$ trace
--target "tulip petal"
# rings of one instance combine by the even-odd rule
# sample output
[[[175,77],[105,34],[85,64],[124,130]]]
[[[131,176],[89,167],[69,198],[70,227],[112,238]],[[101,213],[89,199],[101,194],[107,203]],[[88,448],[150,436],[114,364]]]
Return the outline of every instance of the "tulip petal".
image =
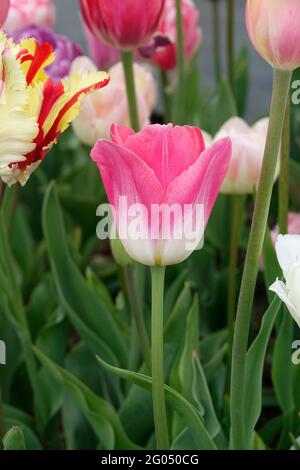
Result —
[[[148,167],[142,160],[131,151],[117,144],[105,140],[97,142],[91,153],[92,159],[97,163],[106,191],[110,204],[115,208],[117,217],[121,196],[127,196],[127,208],[141,203],[147,210],[147,215],[151,215],[151,206],[154,204],[160,204],[163,196],[162,188],[153,170]],[[133,237],[121,238],[121,241],[129,255],[140,262],[147,265],[155,265],[155,244],[150,240],[149,220],[144,218],[141,222],[141,231],[147,236],[135,240]],[[120,217],[121,220],[116,220],[118,230],[119,234],[129,222]]]
[[[277,239],[276,245],[275,247],[277,256],[280,266],[286,278],[287,271],[294,265],[294,263],[300,260],[300,235],[279,235]]]
[[[298,312],[296,308],[289,298],[288,293],[289,292],[287,286],[281,281],[277,279],[269,288],[269,290],[277,294],[278,296],[284,303],[288,309],[294,320],[295,320],[299,327],[300,327],[300,312]]]
[[[192,164],[196,161],[201,153],[205,148],[203,137],[200,130],[196,128],[188,126],[174,126],[169,124],[165,126],[156,125],[146,126],[141,132],[128,136],[126,143],[126,147],[133,151],[137,155],[147,164],[147,166],[153,169],[163,188],[166,189],[172,180],[178,176]],[[124,128],[121,131],[124,137]],[[113,131],[116,133],[117,129]]]
[[[231,140],[227,138],[217,142],[211,147],[202,153],[196,162],[174,180],[169,186],[166,192],[164,202],[170,207],[174,204],[179,204],[182,209],[182,219],[177,218],[174,222],[173,232],[176,234],[183,228],[183,236],[181,240],[166,240],[163,245],[161,256],[162,264],[166,265],[180,262],[187,258],[194,250],[201,247],[201,242],[204,234],[204,230],[229,166],[231,151]],[[190,208],[189,212],[187,204]]]

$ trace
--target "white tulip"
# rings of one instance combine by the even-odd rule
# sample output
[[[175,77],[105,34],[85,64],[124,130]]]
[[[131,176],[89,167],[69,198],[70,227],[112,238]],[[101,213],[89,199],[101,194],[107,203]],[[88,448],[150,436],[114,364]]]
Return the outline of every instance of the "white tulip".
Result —
[[[277,257],[285,279],[285,283],[277,279],[275,283],[270,286],[270,290],[276,293],[279,297],[286,305],[289,311],[300,328],[300,235],[279,235],[275,246]]]

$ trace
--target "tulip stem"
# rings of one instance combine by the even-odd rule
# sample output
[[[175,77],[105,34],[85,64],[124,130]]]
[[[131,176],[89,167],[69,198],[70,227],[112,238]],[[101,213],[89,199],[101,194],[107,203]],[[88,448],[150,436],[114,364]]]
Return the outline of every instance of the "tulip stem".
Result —
[[[164,122],[167,123],[171,122],[172,110],[172,98],[169,92],[169,88],[170,84],[169,81],[168,72],[164,70],[160,71],[161,76],[161,80],[162,90],[164,101]]]
[[[155,428],[157,447],[160,450],[165,450],[169,449],[169,444],[166,409],[164,387],[164,365],[163,342],[163,329],[164,319],[163,315],[164,289],[165,267],[156,266],[151,268],[152,286],[152,338],[151,342],[152,354],[152,385],[153,409]]]
[[[291,111],[290,100],[288,103],[285,115],[283,130],[282,134],[281,153],[281,161],[279,181],[279,226],[281,234],[286,234],[288,229],[288,219],[289,197],[289,170],[290,148],[290,130],[291,126],[290,115]]]
[[[227,0],[227,57],[228,73],[228,77],[232,92],[234,92],[235,86],[235,49],[234,45],[235,41],[234,42],[235,34],[235,0]]]
[[[127,94],[129,111],[131,124],[132,128],[137,132],[139,131],[140,127],[138,110],[136,92],[135,80],[134,76],[133,57],[133,53],[130,51],[121,51],[121,54],[124,72],[125,77]]]
[[[176,0],[176,18],[177,40],[177,63],[178,77],[178,81],[175,111],[175,115],[174,119],[175,123],[180,124],[182,113],[183,95],[185,88],[185,63],[184,40],[183,24],[182,15],[182,0]]]
[[[241,225],[243,202],[243,195],[233,195],[233,209],[231,230],[231,234],[229,266],[228,286],[227,309],[227,322],[228,336],[229,352],[228,357],[231,358],[233,331],[234,319],[236,309],[237,293],[237,272],[238,256],[239,240]]]
[[[213,31],[213,41],[214,57],[214,61],[215,75],[216,83],[218,84],[221,78],[222,73],[220,53],[221,52],[220,35],[220,9],[219,0],[215,0],[211,2],[212,4],[212,11],[213,21],[212,25]]]
[[[238,303],[233,343],[230,404],[231,425],[230,448],[235,449],[244,449],[245,445],[244,432],[245,423],[244,418],[245,407],[244,396],[245,367],[251,316],[260,257],[266,228],[279,149],[291,78],[291,72],[274,70],[273,90],[269,126],[261,174],[256,197],[254,212],[248,245],[242,280]]]
[[[131,265],[123,269],[124,271],[126,282],[128,298],[130,304],[132,315],[133,315],[143,356],[146,365],[149,372],[151,371],[151,360],[150,345],[144,319],[142,306],[141,304],[141,300],[138,294],[135,280]]]

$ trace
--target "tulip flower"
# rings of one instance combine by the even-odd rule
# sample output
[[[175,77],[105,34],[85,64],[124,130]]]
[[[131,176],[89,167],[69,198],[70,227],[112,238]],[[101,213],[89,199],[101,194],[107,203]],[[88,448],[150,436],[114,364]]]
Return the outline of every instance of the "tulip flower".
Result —
[[[47,75],[56,82],[68,76],[70,72],[71,65],[75,58],[83,55],[83,52],[79,45],[66,36],[54,33],[51,29],[32,24],[16,31],[12,35],[15,43],[19,43],[22,39],[29,38],[35,38],[39,44],[45,43],[46,42],[52,45],[56,59],[46,68]]]
[[[125,50],[136,48],[142,46],[150,40],[156,29],[160,19],[165,0],[121,0],[84,0],[80,0],[83,19],[90,30],[97,36],[109,45]]]
[[[266,117],[257,122],[251,127],[243,120],[237,117],[233,117],[228,120],[221,128],[215,136],[215,140],[228,136],[232,139],[232,156],[229,169],[221,189],[221,193],[232,194],[252,194],[254,189],[258,184],[261,171],[269,121]],[[279,163],[278,161],[275,178],[277,178],[279,173]]]
[[[277,279],[274,284],[270,285],[270,290],[276,293],[281,300],[285,303],[290,313],[300,328],[300,292],[299,288],[300,278],[300,235],[279,235],[276,244],[276,254],[286,282],[285,283]]]
[[[1,33],[0,38],[0,69],[4,78],[0,90],[0,97],[1,101],[0,112],[1,127],[0,132],[0,176],[4,182],[10,185],[19,182],[24,185],[32,172],[36,169],[59,136],[80,111],[80,101],[84,95],[107,84],[109,79],[106,73],[96,72],[81,74],[74,74],[58,83],[54,83],[47,75],[44,70],[54,59],[53,49],[49,43],[39,44],[33,39],[22,40],[20,44],[16,46]]]
[[[7,17],[9,9],[10,3],[10,1],[8,0],[2,0],[0,6],[0,27],[2,27]]]
[[[4,26],[5,31],[10,34],[19,29],[29,26],[30,24],[34,24],[50,28],[54,27],[56,16],[56,8],[53,0],[10,0],[10,6],[8,16]]]
[[[247,0],[246,18],[248,33],[253,44],[261,56],[273,67],[281,70],[292,71],[300,66],[300,50],[299,46],[300,40],[300,12],[298,0]]]
[[[91,157],[97,164],[111,205],[115,212],[117,229],[125,249],[131,258],[141,263],[152,266],[163,266],[178,263],[186,259],[198,245],[229,166],[231,147],[230,139],[224,138],[206,150],[200,129],[187,126],[180,127],[170,124],[166,126],[156,125],[148,126],[138,133],[126,127],[112,125],[111,141],[99,140],[91,152]],[[142,236],[137,239],[131,235],[123,237],[121,233],[128,221],[119,206],[120,200],[125,197],[129,208],[136,204],[141,204],[149,216],[145,216],[141,222]],[[175,205],[181,209],[175,213],[169,238],[163,236],[159,218],[151,217],[149,212],[158,205],[163,211]],[[186,232],[182,233],[182,237],[177,237],[178,229],[191,223],[193,212],[200,204],[203,209],[203,221],[196,228],[194,243],[190,245],[185,237]],[[185,217],[184,207],[189,207],[192,211]],[[155,227],[159,229],[155,234]]]
[[[82,109],[79,115],[73,123],[73,128],[77,136],[84,144],[92,146],[101,138],[105,138],[109,139],[111,124],[130,126],[130,119],[123,68],[120,62],[112,67],[108,72],[110,79],[110,86],[97,91],[84,99]],[[137,99],[140,123],[141,128],[150,123],[150,118],[156,99],[156,90],[155,81],[151,73],[144,67],[134,63],[134,74],[137,85]],[[72,71],[80,73],[88,71],[97,71],[96,67],[91,60],[86,57],[79,57],[73,62]]]
[[[163,47],[157,48],[151,58],[151,60],[155,65],[164,70],[170,70],[175,68],[177,63],[177,39],[176,16],[176,8],[174,0],[166,0],[164,11],[156,33],[159,36],[165,37],[169,40],[169,44]],[[181,8],[182,14],[184,44],[184,50],[186,59],[190,59],[198,48],[202,38],[202,31],[199,25],[200,12],[192,0],[182,0],[182,4]]]

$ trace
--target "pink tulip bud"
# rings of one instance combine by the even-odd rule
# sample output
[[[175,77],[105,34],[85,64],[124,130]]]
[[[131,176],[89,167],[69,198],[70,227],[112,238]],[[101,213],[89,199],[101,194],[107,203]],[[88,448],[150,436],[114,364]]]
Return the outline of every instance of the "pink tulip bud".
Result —
[[[164,11],[156,33],[160,36],[165,37],[170,41],[169,45],[157,49],[151,59],[153,63],[162,69],[169,70],[176,68],[177,58],[176,45],[177,41],[176,12],[175,0],[166,0]],[[198,48],[202,38],[202,31],[199,26],[200,12],[192,0],[182,0],[182,15],[184,39],[184,48],[186,59],[190,59]]]
[[[56,9],[53,0],[10,0],[10,6],[8,16],[4,26],[5,31],[12,33],[17,30],[27,27],[29,25],[34,24],[50,28],[53,28],[56,17]]]
[[[237,117],[233,117],[224,124],[215,136],[215,140],[228,136],[232,139],[232,156],[230,166],[222,187],[222,193],[231,194],[253,194],[253,190],[258,184],[262,166],[267,133],[268,130],[269,118],[264,118],[258,121],[255,125],[251,127],[243,120]],[[279,161],[276,172],[276,179],[279,173]]]
[[[73,123],[73,129],[80,140],[84,143],[91,146],[94,145],[99,138],[105,138],[109,139],[111,126],[113,123],[121,125],[130,125],[130,119],[124,74],[122,64],[119,62],[112,67],[108,72],[110,79],[110,84],[102,94],[102,90],[91,95],[85,98],[80,114]],[[141,128],[150,123],[150,117],[156,101],[156,84],[151,72],[145,67],[134,63],[134,74],[137,87],[137,101]],[[97,70],[96,66],[86,57],[78,57],[73,63],[72,68],[72,72],[76,72],[83,73]]]
[[[198,248],[204,233],[205,228],[229,165],[231,150],[230,138],[223,139],[206,150],[200,129],[188,126],[175,126],[169,125],[151,125],[136,133],[130,128],[113,125],[111,131],[111,141],[101,140],[97,142],[91,153],[91,157],[97,164],[115,217],[115,221],[120,239],[125,249],[131,258],[146,265],[169,265],[178,263],[186,259],[194,249]],[[194,216],[202,208],[202,220],[195,224]],[[137,221],[133,220],[135,210],[141,211]],[[168,215],[170,223],[167,227]],[[137,228],[138,234],[133,228]]]
[[[299,0],[248,0],[246,10],[246,18],[248,33],[252,42],[260,55],[273,67],[281,70],[292,71],[300,66],[300,50],[299,46],[300,40],[300,8]]]
[[[148,42],[156,29],[160,19],[165,0],[80,0],[82,14],[85,22],[88,27],[95,35],[104,40],[107,44],[124,50],[138,47]]]
[[[9,0],[2,0],[0,4],[0,26],[1,28],[6,19],[8,12],[10,3]]]

